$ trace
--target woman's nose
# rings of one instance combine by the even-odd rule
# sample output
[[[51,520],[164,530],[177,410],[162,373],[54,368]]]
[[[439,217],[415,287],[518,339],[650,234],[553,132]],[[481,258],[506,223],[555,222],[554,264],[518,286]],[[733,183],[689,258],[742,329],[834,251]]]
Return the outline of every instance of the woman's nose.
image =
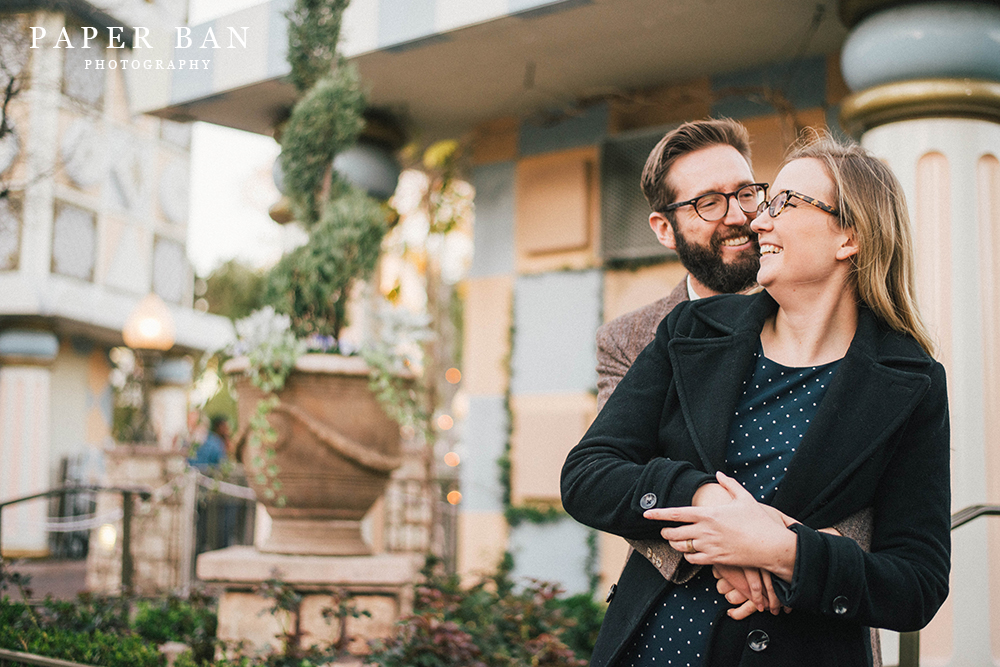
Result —
[[[758,233],[771,229],[772,225],[772,219],[769,214],[768,210],[766,206],[762,206],[755,218],[751,221],[750,226],[751,230]]]

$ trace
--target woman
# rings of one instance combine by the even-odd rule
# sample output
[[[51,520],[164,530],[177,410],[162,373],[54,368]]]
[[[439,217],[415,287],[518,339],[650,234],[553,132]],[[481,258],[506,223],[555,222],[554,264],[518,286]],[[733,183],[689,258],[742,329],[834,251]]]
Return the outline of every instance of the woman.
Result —
[[[706,566],[687,584],[671,585],[641,554],[633,553],[614,590],[590,665],[858,665],[872,665],[869,626],[910,632],[927,624],[947,595],[950,564],[949,432],[944,369],[930,357],[931,345],[915,307],[909,222],[900,186],[886,166],[860,148],[821,139],[796,150],[775,179],[772,198],[752,221],[762,252],[758,281],[765,290],[752,296],[722,296],[682,304],[661,323],[656,338],[638,358],[563,468],[562,493],[565,510],[584,524],[633,539],[666,538],[691,564]],[[851,539],[821,529],[868,510],[872,518],[870,552]],[[747,610],[743,572],[761,572],[767,600]]]

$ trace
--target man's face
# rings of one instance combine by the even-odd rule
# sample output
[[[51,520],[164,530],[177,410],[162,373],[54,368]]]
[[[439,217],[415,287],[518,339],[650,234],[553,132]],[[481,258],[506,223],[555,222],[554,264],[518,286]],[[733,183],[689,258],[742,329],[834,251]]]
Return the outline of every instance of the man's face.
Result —
[[[731,196],[726,216],[712,223],[699,217],[693,205],[682,206],[674,210],[676,223],[672,224],[661,214],[653,213],[649,221],[663,244],[677,252],[681,262],[696,282],[695,291],[702,295],[738,292],[753,285],[759,265],[759,249],[755,234],[748,225],[752,218],[741,210],[735,199]],[[715,145],[682,156],[674,163],[667,176],[676,194],[674,201],[686,201],[710,192],[730,193],[754,181],[750,167],[739,151],[729,145]]]

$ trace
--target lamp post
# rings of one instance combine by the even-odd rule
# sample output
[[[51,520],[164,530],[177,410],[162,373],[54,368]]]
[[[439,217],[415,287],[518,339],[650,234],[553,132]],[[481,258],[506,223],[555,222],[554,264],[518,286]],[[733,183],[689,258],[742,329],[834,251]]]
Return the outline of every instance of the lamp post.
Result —
[[[135,355],[140,376],[142,395],[137,441],[144,443],[152,443],[157,440],[151,424],[149,404],[150,400],[150,388],[157,363],[162,353],[170,349],[174,345],[175,333],[173,319],[169,310],[160,297],[153,293],[148,293],[134,308],[125,322],[122,333],[125,344],[132,349]]]

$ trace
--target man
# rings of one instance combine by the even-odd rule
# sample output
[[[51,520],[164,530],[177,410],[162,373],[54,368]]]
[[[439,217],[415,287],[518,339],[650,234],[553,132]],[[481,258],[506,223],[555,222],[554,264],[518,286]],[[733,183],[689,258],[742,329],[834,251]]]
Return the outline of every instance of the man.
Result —
[[[767,184],[754,182],[747,130],[736,121],[720,119],[688,122],[665,135],[649,154],[640,182],[651,209],[649,223],[660,243],[676,252],[688,275],[664,298],[622,316],[600,327],[597,332],[598,411],[602,408],[641,351],[653,340],[659,323],[681,302],[720,294],[742,292],[755,286],[760,254],[756,236],[749,227],[761,203],[765,201]],[[663,540],[629,541],[630,545],[653,565],[664,579],[678,584],[687,582],[697,571]],[[867,549],[871,528],[870,510],[863,510],[828,530],[854,538]],[[750,597],[751,586],[758,597],[763,589],[761,579],[751,582],[738,572],[742,568],[731,568],[723,574],[738,588],[740,602]],[[728,494],[715,484],[703,485],[693,504],[718,504],[729,501]],[[753,601],[746,601],[735,613],[739,619],[755,612]],[[871,631],[875,667],[881,666],[877,631]],[[649,590],[664,585],[645,580]],[[613,585],[607,601],[617,593]]]
[[[745,128],[734,120],[720,119],[685,123],[663,137],[650,154],[642,174],[642,189],[652,211],[648,222],[662,245],[675,251],[688,274],[667,297],[624,315],[600,327],[597,332],[598,408],[602,407],[641,350],[653,340],[658,324],[680,301],[724,293],[740,292],[754,285],[759,263],[759,247],[749,225],[765,195],[766,184],[754,183],[750,159],[749,137]]]

